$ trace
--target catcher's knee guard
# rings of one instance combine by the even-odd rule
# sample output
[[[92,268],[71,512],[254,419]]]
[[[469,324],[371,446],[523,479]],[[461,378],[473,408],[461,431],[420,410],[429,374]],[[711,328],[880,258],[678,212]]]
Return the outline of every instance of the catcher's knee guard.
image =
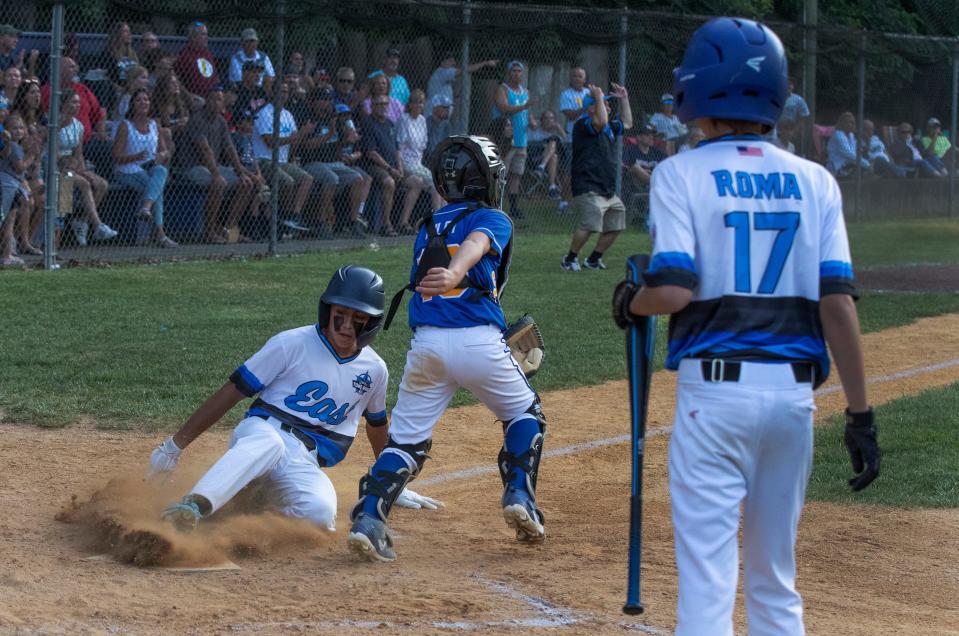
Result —
[[[357,515],[362,511],[377,515],[385,522],[392,507],[407,483],[418,474],[428,456],[432,441],[428,439],[416,444],[398,444],[391,436],[385,448],[367,474],[360,479],[359,488],[359,499],[351,512],[351,520],[355,520]]]
[[[498,455],[498,466],[504,487],[515,486],[524,486],[530,496],[534,496],[546,429],[546,420],[537,397],[533,404],[524,413],[508,422],[504,422],[504,444]]]

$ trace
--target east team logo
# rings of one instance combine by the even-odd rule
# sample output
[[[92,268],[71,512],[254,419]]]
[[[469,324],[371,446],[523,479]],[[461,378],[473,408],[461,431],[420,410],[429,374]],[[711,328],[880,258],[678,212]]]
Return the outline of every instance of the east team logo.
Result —
[[[335,426],[344,422],[352,409],[350,403],[339,405],[330,397],[326,397],[330,386],[321,381],[309,381],[300,385],[294,394],[285,398],[284,405],[291,410],[306,414],[310,417],[331,426]],[[356,380],[354,380],[354,389],[356,386]]]
[[[363,395],[372,388],[372,379],[368,372],[359,375],[353,380],[352,385],[357,394]]]

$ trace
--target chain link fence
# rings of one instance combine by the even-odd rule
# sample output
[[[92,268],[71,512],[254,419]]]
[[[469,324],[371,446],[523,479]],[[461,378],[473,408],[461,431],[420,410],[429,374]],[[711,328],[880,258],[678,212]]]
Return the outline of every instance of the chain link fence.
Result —
[[[630,231],[644,231],[649,173],[657,162],[696,142],[696,133],[671,120],[668,94],[687,39],[708,16],[453,1],[339,2],[280,0],[260,7],[217,0],[189,4],[178,0],[93,0],[84,4],[4,6],[0,20],[13,26],[0,39],[0,61],[7,60],[0,106],[24,127],[19,141],[30,164],[24,176],[29,187],[11,205],[4,239],[28,264],[253,256],[411,241],[409,228],[440,201],[432,190],[428,170],[431,147],[450,133],[486,134],[512,155],[506,200],[521,232],[570,234],[578,220],[569,212],[572,121],[581,114],[586,85],[627,88],[635,125],[622,143],[621,195],[627,205]],[[787,48],[795,83],[793,118],[776,133],[779,142],[839,172],[850,219],[869,219],[891,214],[946,215],[953,211],[955,160],[947,149],[956,126],[956,45],[952,39],[885,34],[789,24],[772,24]],[[858,143],[855,158],[840,165],[830,163],[830,144],[837,126],[861,137],[863,120],[870,120],[890,165]],[[921,161],[896,157],[901,141],[914,137]],[[529,100],[528,110],[506,117],[502,109]],[[937,152],[923,154],[923,135]],[[654,135],[636,134],[652,123]],[[933,118],[942,124],[937,138]]]

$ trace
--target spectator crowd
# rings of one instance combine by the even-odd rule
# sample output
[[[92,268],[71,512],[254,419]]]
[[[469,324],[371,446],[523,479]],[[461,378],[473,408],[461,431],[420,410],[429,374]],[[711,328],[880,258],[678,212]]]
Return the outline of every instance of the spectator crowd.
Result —
[[[363,78],[351,67],[308,69],[303,51],[294,50],[284,65],[260,49],[256,29],[241,29],[234,52],[223,60],[212,53],[206,24],[190,23],[184,44],[174,53],[151,31],[136,37],[127,22],[118,22],[109,29],[101,54],[81,56],[77,35],[67,34],[60,66],[58,121],[49,121],[51,89],[39,52],[18,47],[20,32],[10,24],[0,25],[0,159],[2,264],[21,265],[21,256],[41,253],[47,138],[57,135],[60,189],[57,241],[81,246],[120,239],[176,250],[181,232],[168,232],[170,224],[193,223],[189,239],[215,244],[266,240],[270,228],[267,206],[276,179],[281,239],[411,235],[421,214],[444,204],[433,187],[429,158],[437,144],[450,134],[457,78],[485,69],[503,79],[491,96],[494,118],[485,133],[499,146],[507,170],[504,207],[517,220],[526,216],[520,203],[538,189],[564,214],[577,194],[574,173],[574,126],[583,118],[595,125],[597,112],[585,68],[574,67],[556,105],[539,105],[528,89],[529,71],[521,60],[485,60],[461,67],[454,56],[444,56],[422,89],[404,77],[401,49],[388,47],[378,67]],[[808,154],[841,179],[855,176],[857,169],[868,178],[945,177],[952,145],[938,118],[930,117],[917,135],[910,123],[879,127],[864,120],[862,141],[852,112],[841,113],[834,126],[813,125],[808,106],[790,81],[790,95],[769,141],[790,152],[799,153],[811,139],[814,151]],[[703,131],[678,121],[672,94],[662,94],[653,113],[620,131],[625,147],[620,167],[626,206],[645,197],[655,167],[674,153],[690,150],[703,140]],[[608,103],[614,109],[629,105],[628,98]]]

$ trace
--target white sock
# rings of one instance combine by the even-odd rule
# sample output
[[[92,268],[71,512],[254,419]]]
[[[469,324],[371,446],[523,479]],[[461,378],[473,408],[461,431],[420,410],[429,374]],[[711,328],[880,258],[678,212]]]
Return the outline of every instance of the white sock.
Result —
[[[358,208],[357,217],[359,218],[363,218],[365,205],[366,201],[361,201],[359,204]]]

